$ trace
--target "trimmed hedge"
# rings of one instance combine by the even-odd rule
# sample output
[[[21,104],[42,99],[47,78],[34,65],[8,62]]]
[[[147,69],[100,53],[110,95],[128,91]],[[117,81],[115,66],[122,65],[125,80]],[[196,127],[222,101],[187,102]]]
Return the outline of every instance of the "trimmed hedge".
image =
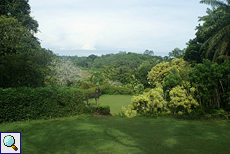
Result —
[[[110,106],[108,105],[104,105],[100,104],[98,105],[91,105],[86,107],[85,113],[93,114],[94,113],[102,115],[110,115]]]
[[[106,94],[111,95],[131,95],[133,94],[133,90],[125,87],[116,87],[108,85],[103,85],[99,86],[99,87],[101,91],[100,90],[100,95]],[[95,89],[97,87],[92,88],[83,90],[86,96],[87,93],[94,93],[95,91]]]
[[[75,88],[61,87],[43,87],[34,89],[25,87],[17,88],[0,89],[0,121],[6,122],[9,121],[16,121],[32,119],[44,119],[60,117],[73,116],[84,112],[85,105],[83,100],[84,98],[84,93],[80,90]]]

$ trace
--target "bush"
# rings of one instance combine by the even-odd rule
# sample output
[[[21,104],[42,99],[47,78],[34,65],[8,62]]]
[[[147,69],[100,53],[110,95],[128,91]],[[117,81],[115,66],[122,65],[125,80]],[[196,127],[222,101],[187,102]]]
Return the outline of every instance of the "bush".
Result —
[[[136,84],[138,85],[134,86],[134,93],[137,94],[142,94],[144,90],[144,85],[142,84]]]
[[[125,87],[116,87],[108,85],[102,85],[101,87],[100,85],[101,93],[102,94],[117,95],[132,95],[133,93],[134,92],[130,89]]]
[[[110,115],[110,106],[109,105],[105,105],[99,104],[101,105],[91,105],[86,107],[85,109],[85,113],[92,114],[94,113],[104,115]]]
[[[53,87],[35,88],[35,89],[24,87],[16,88],[0,89],[0,119],[5,122],[8,121],[16,121],[32,119],[45,119],[50,118],[71,116],[83,113],[84,111],[85,105],[83,101],[84,93],[80,90],[75,88],[57,87]]]
[[[194,93],[194,88],[190,88],[190,92],[188,95],[188,93],[183,87],[179,86],[174,87],[170,92],[170,101],[166,101],[165,98],[162,85],[158,83],[154,89],[152,89],[148,92],[141,95],[135,96],[132,99],[132,105],[126,110],[124,110],[125,115],[129,117],[130,116],[140,115],[143,116],[164,116],[173,114],[174,115],[189,115],[193,110],[194,109],[199,106],[199,105],[192,96],[193,91]]]
[[[146,93],[150,91],[152,89],[150,88],[146,88],[144,91],[144,93]]]
[[[163,90],[161,85],[160,87],[159,83],[156,88],[153,89],[148,92],[138,96],[134,96],[132,99],[132,107],[129,109],[134,110],[138,113],[137,114],[144,116],[156,116],[161,115],[162,112],[166,112],[170,111],[167,108],[167,101],[164,100],[163,95]]]
[[[101,105],[101,104],[96,107],[96,112],[99,114],[105,115],[109,115],[110,113],[110,106],[108,105]]]
[[[90,82],[84,81],[82,81],[78,83],[77,87],[81,89],[88,89],[96,86],[95,85],[95,84]]]
[[[108,85],[101,85],[103,86],[99,86],[99,87],[101,91],[100,90],[100,95],[106,94],[111,95],[131,95],[133,94],[133,90],[130,89],[125,87],[116,87]],[[86,94],[89,93],[94,93],[95,91],[95,89],[97,87],[92,88],[83,90],[85,94],[85,100],[86,98]]]
[[[218,110],[214,110],[215,112],[216,113],[212,114],[212,117],[222,118],[225,119],[229,119],[230,117],[230,113],[223,110],[224,109],[220,109]]]
[[[181,115],[184,114],[188,114],[192,112],[192,110],[198,106],[199,106],[198,102],[193,98],[192,94],[195,90],[195,88],[190,88],[190,93],[189,93],[181,86],[175,86],[170,92],[170,99],[171,99],[168,106],[169,106],[169,108],[173,114],[177,114]]]

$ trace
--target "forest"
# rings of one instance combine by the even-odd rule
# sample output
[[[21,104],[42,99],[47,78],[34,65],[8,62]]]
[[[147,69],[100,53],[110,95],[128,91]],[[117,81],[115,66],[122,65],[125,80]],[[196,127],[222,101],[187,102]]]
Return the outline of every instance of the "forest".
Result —
[[[25,119],[33,119],[53,117],[60,117],[93,112],[84,104],[85,94],[93,91],[98,85],[101,89],[101,94],[133,95],[132,102],[128,108],[123,108],[119,115],[128,117],[139,116],[172,116],[195,119],[204,118],[218,117],[226,119],[230,119],[230,1],[208,0],[201,0],[200,3],[207,4],[207,8],[206,15],[198,18],[203,24],[197,25],[196,30],[195,37],[188,40],[186,48],[180,49],[176,47],[164,57],[154,55],[154,51],[150,50],[146,50],[141,54],[123,51],[116,54],[108,54],[99,56],[92,54],[86,57],[70,56],[60,56],[56,55],[49,49],[42,48],[39,40],[35,35],[38,31],[39,24],[35,19],[31,17],[31,7],[27,0],[0,0],[0,7],[0,106],[0,121],[15,121]],[[10,110],[16,111],[11,114],[6,114]]]

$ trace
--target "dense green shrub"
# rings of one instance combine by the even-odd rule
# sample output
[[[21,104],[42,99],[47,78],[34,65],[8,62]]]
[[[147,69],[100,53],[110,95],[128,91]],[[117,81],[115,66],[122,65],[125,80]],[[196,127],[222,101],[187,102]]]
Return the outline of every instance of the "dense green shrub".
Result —
[[[97,105],[91,105],[86,107],[85,109],[85,113],[92,114],[94,113],[104,115],[110,115],[110,106],[108,105],[104,105],[101,104]]]
[[[106,94],[111,95],[131,95],[133,94],[133,90],[125,87],[116,87],[108,85],[101,85],[103,86],[99,86],[100,90],[100,95]],[[86,94],[89,93],[94,93],[95,91],[95,89],[97,87],[93,87],[95,88],[86,89],[83,90],[85,94],[85,98],[86,98]]]
[[[118,95],[132,95],[133,93],[134,92],[130,89],[125,87],[116,87],[108,85],[102,85],[101,87],[100,85],[101,93],[102,94],[106,94],[115,95],[113,94]]]
[[[16,88],[0,89],[0,119],[3,121],[15,121],[31,119],[35,119],[61,117],[76,115],[84,112],[85,105],[83,101],[84,97],[84,93],[80,90],[75,88],[53,87],[35,88],[35,89],[24,87]]]
[[[137,94],[142,94],[144,90],[144,85],[142,84],[136,84],[138,85],[134,86],[134,93]]]
[[[99,114],[105,115],[109,115],[110,113],[110,106],[108,105],[103,105],[101,104],[96,107],[96,112]]]

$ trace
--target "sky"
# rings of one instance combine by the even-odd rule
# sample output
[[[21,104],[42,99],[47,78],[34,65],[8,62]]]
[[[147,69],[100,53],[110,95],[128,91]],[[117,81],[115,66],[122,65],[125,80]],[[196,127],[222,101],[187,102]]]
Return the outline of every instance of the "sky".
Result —
[[[153,50],[155,55],[164,56],[177,47],[181,49],[185,48],[187,42],[195,37],[196,27],[199,23],[197,18],[206,14],[207,5],[198,3],[201,0],[117,0],[28,0],[31,7],[31,16],[38,21],[40,32],[35,35],[40,39],[42,47],[51,50],[56,54],[60,55],[81,56],[87,56],[94,54],[99,56],[111,53],[117,53],[120,51],[132,52],[137,53],[142,53],[146,50]]]

